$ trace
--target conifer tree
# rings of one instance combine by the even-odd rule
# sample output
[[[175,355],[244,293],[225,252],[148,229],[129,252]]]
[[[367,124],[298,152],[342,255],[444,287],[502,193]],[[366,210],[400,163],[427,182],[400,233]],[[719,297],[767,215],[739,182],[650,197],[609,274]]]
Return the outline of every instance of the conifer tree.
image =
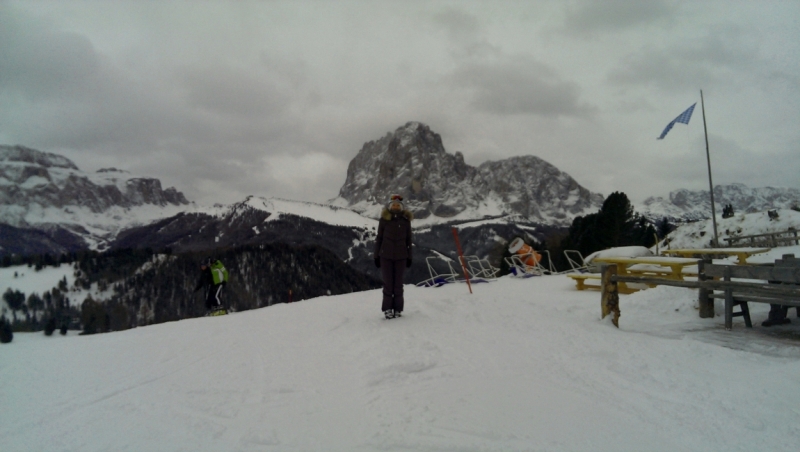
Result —
[[[13,339],[13,332],[11,326],[7,320],[3,315],[0,319],[0,343],[10,343]]]

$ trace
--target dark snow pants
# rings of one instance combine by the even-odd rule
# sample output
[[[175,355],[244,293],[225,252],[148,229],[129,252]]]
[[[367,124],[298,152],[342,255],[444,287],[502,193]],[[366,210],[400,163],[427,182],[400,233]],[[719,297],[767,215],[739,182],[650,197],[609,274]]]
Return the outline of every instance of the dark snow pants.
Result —
[[[383,295],[382,310],[386,311],[391,309],[397,312],[402,312],[404,307],[403,288],[403,278],[406,266],[406,259],[396,260],[381,258],[381,270],[383,282]]]
[[[209,311],[222,305],[221,302],[220,296],[223,284],[219,284],[217,285],[212,285],[207,288],[207,294],[205,302],[205,307]]]

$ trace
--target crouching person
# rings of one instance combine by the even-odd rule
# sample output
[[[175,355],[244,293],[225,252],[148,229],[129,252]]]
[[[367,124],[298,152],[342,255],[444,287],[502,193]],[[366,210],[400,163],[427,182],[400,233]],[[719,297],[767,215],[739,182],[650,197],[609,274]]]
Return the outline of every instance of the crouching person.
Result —
[[[387,319],[401,316],[404,308],[403,287],[403,279],[405,268],[410,267],[412,262],[412,234],[410,222],[413,218],[413,214],[404,208],[401,195],[392,195],[389,204],[383,209],[379,224],[374,253],[374,264],[381,269],[383,284],[383,294],[382,309]]]

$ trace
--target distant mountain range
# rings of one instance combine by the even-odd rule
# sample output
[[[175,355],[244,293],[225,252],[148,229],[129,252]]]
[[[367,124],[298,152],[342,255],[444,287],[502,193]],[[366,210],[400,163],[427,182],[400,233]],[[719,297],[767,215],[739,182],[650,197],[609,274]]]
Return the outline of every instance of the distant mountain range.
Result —
[[[530,241],[543,243],[551,234],[563,233],[575,217],[598,211],[605,196],[588,191],[570,176],[536,156],[522,156],[470,167],[459,153],[446,153],[441,137],[423,123],[410,122],[383,137],[366,143],[349,164],[346,180],[337,197],[327,205],[252,196],[229,206],[198,207],[174,187],[163,189],[158,179],[134,176],[114,168],[87,174],[65,157],[20,146],[0,146],[0,256],[50,253],[55,254],[84,249],[106,249],[132,247],[170,248],[176,251],[195,251],[234,246],[281,242],[296,245],[320,245],[365,272],[375,272],[368,265],[377,217],[391,194],[403,194],[406,205],[415,213],[417,258],[414,272],[421,276],[427,272],[423,259],[434,251],[450,257],[455,255],[450,227],[457,226],[468,240],[464,240],[465,252],[485,256],[500,253],[508,240],[520,235]],[[796,206],[800,201],[800,189],[749,188],[741,184],[714,187],[718,215],[725,204],[731,204],[738,213]],[[666,198],[649,198],[635,209],[651,219],[691,220],[709,218],[710,202],[706,191],[676,190]]]
[[[183,194],[172,187],[163,190],[159,179],[133,176],[126,172],[111,168],[92,173],[83,172],[70,160],[65,157],[21,146],[0,146],[0,227],[3,233],[0,243],[0,254],[61,253],[85,248],[102,249],[121,230],[175,214],[192,206]]]
[[[788,209],[800,206],[800,189],[767,187],[759,188],[750,188],[743,184],[732,184],[728,185],[715,185],[714,190],[715,207],[717,215],[721,215],[723,206],[730,204],[734,208],[734,212],[749,213],[758,212],[773,209]],[[654,220],[666,217],[672,220],[698,220],[711,218],[711,203],[709,191],[699,190],[693,191],[681,189],[670,193],[667,198],[657,197],[650,197],[645,200],[642,207],[638,209],[640,213]]]

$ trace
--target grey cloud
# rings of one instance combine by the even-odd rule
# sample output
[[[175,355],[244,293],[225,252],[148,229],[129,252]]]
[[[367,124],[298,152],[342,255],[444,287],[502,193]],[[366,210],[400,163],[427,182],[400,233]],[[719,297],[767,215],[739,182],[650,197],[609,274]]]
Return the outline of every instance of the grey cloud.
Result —
[[[436,26],[441,26],[447,33],[448,38],[452,46],[452,52],[456,58],[465,58],[498,55],[502,53],[499,47],[491,44],[484,38],[480,20],[476,16],[451,7],[443,10],[433,16],[433,21]]]
[[[553,69],[527,55],[508,55],[485,39],[480,21],[477,16],[449,7],[433,17],[435,22],[443,26],[447,32],[452,46],[451,55],[457,66],[450,76],[445,79],[445,83],[457,88],[465,89],[471,98],[471,106],[479,112],[504,116],[511,115],[570,116],[588,117],[594,109],[580,102],[580,88],[578,84],[564,79]]]
[[[648,85],[669,91],[706,86],[721,79],[733,71],[749,70],[758,67],[759,58],[757,50],[751,46],[745,44],[736,30],[726,30],[707,35],[701,39],[687,40],[662,47],[648,46],[623,58],[619,66],[609,73],[608,80],[615,85]]]
[[[0,10],[0,92],[36,101],[45,98],[53,97],[73,99],[90,93],[100,68],[100,61],[91,43],[85,36],[68,32],[55,32],[32,29],[4,10]]]
[[[445,28],[452,40],[472,40],[476,39],[481,29],[479,20],[475,16],[454,8],[447,8],[433,16],[434,21]]]
[[[190,106],[202,108],[221,115],[248,116],[267,116],[279,114],[285,109],[291,99],[287,92],[279,88],[273,84],[262,74],[224,68],[197,68],[187,71],[183,85],[187,92],[187,102]]]
[[[580,102],[580,88],[576,83],[563,79],[553,70],[543,64],[526,57],[506,58],[496,63],[468,63],[460,66],[452,76],[452,80],[456,85],[474,90],[473,107],[482,112],[503,115],[537,115],[549,117],[566,116],[588,117],[592,114],[593,108]]]
[[[568,8],[564,20],[563,31],[572,34],[590,36],[599,32],[618,31],[659,22],[671,22],[677,10],[677,2],[665,0],[606,0],[602,1],[590,0],[583,0]]]

